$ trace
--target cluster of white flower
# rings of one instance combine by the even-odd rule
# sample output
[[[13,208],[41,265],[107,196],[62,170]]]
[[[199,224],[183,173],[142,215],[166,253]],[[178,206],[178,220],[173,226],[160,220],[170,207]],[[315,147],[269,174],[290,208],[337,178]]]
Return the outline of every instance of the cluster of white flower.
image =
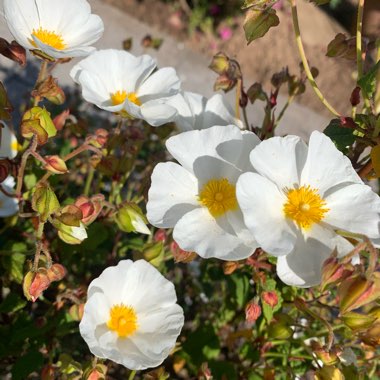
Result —
[[[347,157],[338,151],[330,139],[320,132],[313,132],[308,147],[298,136],[274,137],[262,142],[253,132],[243,131],[242,123],[233,116],[233,112],[220,94],[208,100],[200,95],[181,91],[179,78],[173,68],[156,69],[156,61],[148,55],[136,57],[126,51],[112,50],[95,51],[90,45],[100,38],[104,25],[99,17],[92,14],[87,0],[4,0],[5,16],[12,34],[26,49],[39,50],[54,58],[62,58],[89,55],[72,69],[70,77],[81,86],[84,99],[102,109],[125,117],[142,119],[154,127],[174,120],[182,133],[168,139],[166,143],[167,149],[178,162],[159,163],[154,169],[147,207],[147,218],[153,226],[173,229],[173,237],[182,250],[195,252],[205,258],[215,257],[224,260],[240,260],[248,257],[259,247],[277,258],[277,274],[287,284],[306,288],[320,283],[322,265],[335,248],[341,257],[353,249],[352,244],[337,232],[342,231],[365,235],[374,241],[380,238],[380,198],[358,176]],[[172,349],[183,325],[183,310],[177,305],[174,286],[162,277],[156,269],[144,261],[132,262],[128,260],[106,270],[91,283],[80,331],[93,353],[98,357],[111,359],[132,369],[141,369],[159,365]],[[8,137],[9,144],[3,148],[8,149],[15,141]],[[11,155],[1,150],[2,157]],[[61,18],[51,17],[59,13]]]

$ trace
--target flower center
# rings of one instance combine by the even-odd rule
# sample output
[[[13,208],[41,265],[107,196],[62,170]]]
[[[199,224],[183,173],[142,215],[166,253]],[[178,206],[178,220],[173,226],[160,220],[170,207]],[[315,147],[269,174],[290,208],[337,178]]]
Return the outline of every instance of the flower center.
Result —
[[[113,331],[117,332],[118,336],[122,338],[125,338],[133,334],[137,329],[137,316],[135,311],[133,307],[129,306],[124,306],[126,305],[122,304],[117,304],[112,307],[110,311],[110,318],[107,323],[108,328]]]
[[[32,33],[33,34],[31,35],[36,37],[43,43],[58,50],[61,50],[65,49],[66,45],[61,35],[54,32],[44,29],[43,30],[41,26],[39,29],[33,29]],[[38,48],[37,44],[35,43],[33,39],[29,39],[29,40],[34,47]]]
[[[18,152],[22,150],[22,146],[19,144],[17,140],[15,140],[11,142],[11,150],[15,152]]]
[[[111,94],[111,100],[113,104],[113,105],[117,105],[121,104],[127,99],[131,102],[139,106],[141,105],[141,103],[136,93],[133,92],[129,93],[123,90],[124,91],[118,91],[114,93]]]
[[[230,183],[225,177],[221,179],[213,179],[207,182],[203,187],[199,195],[199,200],[201,204],[207,207],[210,213],[214,217],[218,217],[223,215],[228,211],[237,209],[238,205],[237,201],[236,196],[235,186]]]
[[[283,207],[283,210],[286,217],[294,221],[302,228],[307,229],[311,227],[313,223],[318,223],[323,220],[325,213],[329,211],[329,209],[325,207],[326,203],[319,195],[317,189],[311,189],[310,186],[303,186],[297,189],[292,189],[287,191],[287,200]]]

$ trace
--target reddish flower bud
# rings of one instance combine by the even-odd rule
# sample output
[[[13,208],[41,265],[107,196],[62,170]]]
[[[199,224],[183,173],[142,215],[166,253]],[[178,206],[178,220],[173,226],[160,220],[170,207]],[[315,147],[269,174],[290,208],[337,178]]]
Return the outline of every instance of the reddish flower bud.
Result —
[[[165,230],[163,229],[159,229],[154,235],[154,241],[159,242],[165,242],[167,238],[167,234]]]
[[[75,304],[71,306],[69,310],[69,314],[73,320],[77,321],[81,321],[84,311],[84,304],[78,304],[80,305]]]
[[[75,205],[77,207],[82,211],[83,216],[81,220],[83,224],[88,225],[95,221],[102,209],[104,200],[105,200],[104,195],[100,194],[96,194],[90,198],[83,196],[81,196],[76,200]]]
[[[353,107],[357,106],[360,102],[361,101],[360,96],[361,89],[358,85],[352,92],[350,99],[351,104]]]
[[[55,378],[55,374],[54,367],[51,365],[47,365],[42,369],[41,374],[41,380],[54,380]]]
[[[254,323],[260,316],[262,312],[260,305],[259,305],[255,302],[251,302],[247,304],[245,310],[246,317],[246,321],[250,323]]]
[[[65,101],[65,95],[63,91],[59,86],[57,80],[51,76],[48,76],[45,80],[38,85],[36,89],[32,92],[32,96],[37,97],[44,98],[48,100],[54,104],[59,105],[63,104]]]
[[[313,351],[316,355],[317,355],[318,359],[322,361],[324,365],[333,365],[337,363],[338,361],[338,356],[336,350],[333,349],[329,351],[324,348],[317,342],[312,340],[311,347]]]
[[[342,314],[346,313],[352,310],[356,309],[373,301],[379,297],[380,293],[380,282],[378,277],[374,276],[373,280],[368,280],[365,278],[360,276],[356,276],[358,277],[348,278],[342,282],[338,289],[338,294],[340,302],[340,310]]]
[[[239,263],[237,262],[229,261],[224,263],[223,264],[223,270],[224,274],[229,275],[233,273],[239,267]]]
[[[44,268],[40,268],[37,273],[29,272],[24,278],[24,282],[23,286],[25,295],[28,300],[35,302],[39,297],[49,286],[51,282],[47,274],[47,270]]]
[[[54,264],[47,270],[47,274],[49,279],[51,282],[55,281],[59,281],[64,278],[67,273],[67,272],[64,266],[60,264],[56,263],[57,264]]]
[[[321,291],[324,291],[328,285],[335,284],[343,280],[348,277],[352,274],[353,270],[347,269],[344,265],[339,263],[338,259],[335,257],[329,257],[324,263],[322,269]]]
[[[62,112],[53,119],[53,122],[55,126],[58,131],[62,130],[66,122],[70,115],[70,110],[68,109]]]
[[[55,174],[64,174],[68,172],[68,170],[66,164],[63,160],[63,159],[56,155],[52,156],[48,156],[44,157],[44,158],[46,162],[44,166],[45,170]]]
[[[26,52],[25,48],[20,45],[15,41],[13,41],[10,43],[5,40],[6,39],[0,38],[0,54],[1,54],[6,57],[22,66],[25,66],[26,62]]]
[[[99,147],[101,147],[105,146],[108,140],[108,138],[109,134],[107,130],[103,129],[98,129],[95,131],[96,141],[99,145]]]
[[[174,259],[176,263],[182,262],[184,263],[188,263],[194,260],[197,256],[197,254],[193,252],[190,252],[182,250],[174,240],[170,245],[170,251],[172,252]]]
[[[274,308],[278,303],[278,296],[276,292],[274,291],[264,291],[261,296],[262,296],[262,300],[272,308]]]

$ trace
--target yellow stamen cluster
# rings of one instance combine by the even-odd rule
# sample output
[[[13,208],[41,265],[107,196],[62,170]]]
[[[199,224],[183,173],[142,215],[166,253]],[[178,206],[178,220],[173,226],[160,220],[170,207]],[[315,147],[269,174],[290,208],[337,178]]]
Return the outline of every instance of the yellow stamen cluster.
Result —
[[[129,93],[123,90],[124,91],[118,91],[110,95],[111,97],[111,101],[113,105],[117,105],[121,104],[127,99],[131,102],[139,106],[141,105],[141,103],[136,93],[133,92]]]
[[[287,191],[287,200],[283,207],[283,211],[286,217],[292,220],[298,224],[298,226],[304,229],[309,229],[314,223],[318,223],[323,220],[325,215],[329,210],[326,206],[326,202],[322,199],[318,193],[318,190],[310,188],[310,186],[303,186],[297,189],[292,189]]]
[[[235,186],[230,183],[225,177],[221,179],[213,179],[207,182],[203,187],[199,195],[199,200],[201,204],[207,207],[210,213],[213,217],[217,217],[221,216],[227,212],[234,210],[238,208],[238,203],[237,203]]]
[[[49,31],[41,27],[38,29],[33,29],[32,33],[33,34],[31,35],[36,37],[43,43],[58,50],[62,50],[65,49],[66,45],[61,35],[51,31]],[[34,47],[38,48],[37,44],[36,44],[32,38],[28,40],[30,41],[30,42]]]
[[[117,332],[118,336],[122,338],[125,338],[135,333],[138,327],[137,322],[137,316],[135,311],[133,307],[129,306],[124,306],[126,305],[122,304],[117,304],[112,307],[110,311],[110,318],[107,323],[108,328],[113,331]]]

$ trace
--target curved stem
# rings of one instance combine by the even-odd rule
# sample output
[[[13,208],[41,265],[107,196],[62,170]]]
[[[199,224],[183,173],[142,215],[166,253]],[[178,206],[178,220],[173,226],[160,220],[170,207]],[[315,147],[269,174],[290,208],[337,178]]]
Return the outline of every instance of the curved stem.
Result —
[[[358,7],[357,21],[356,28],[356,47],[357,63],[358,81],[363,75],[363,62],[362,41],[362,30],[363,16],[364,4],[365,0],[359,0]]]
[[[336,116],[340,117],[341,116],[338,111],[337,112],[331,104],[327,101],[321,92],[311,72],[305,53],[302,40],[299,26],[297,9],[296,0],[290,0],[293,24],[295,33],[296,41],[305,72],[308,79],[314,91],[318,97],[327,109]]]
[[[134,370],[130,373],[128,380],[133,380],[134,379],[137,372]]]

